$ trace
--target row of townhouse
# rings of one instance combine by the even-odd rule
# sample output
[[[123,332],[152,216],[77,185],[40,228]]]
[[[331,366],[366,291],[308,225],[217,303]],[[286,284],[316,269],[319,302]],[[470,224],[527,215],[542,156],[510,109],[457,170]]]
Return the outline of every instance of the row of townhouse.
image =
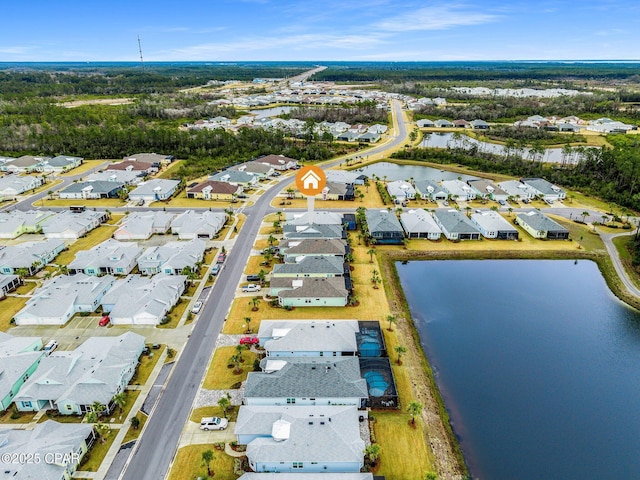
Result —
[[[260,363],[261,371],[249,373],[234,433],[238,436],[238,443],[247,445],[246,451],[250,467],[255,471],[240,478],[263,478],[262,472],[284,478],[295,472],[297,478],[310,480],[329,473],[332,478],[374,478],[359,473],[364,463],[364,450],[369,441],[360,434],[359,424],[367,420],[368,415],[364,407],[373,404],[380,407],[397,408],[397,391],[379,323],[353,320],[331,321],[318,320],[306,321],[265,321],[261,325],[257,336],[267,355]]]
[[[108,220],[108,214],[104,212],[86,210],[82,212],[76,212],[66,211],[58,212],[43,210],[37,210],[25,211],[13,210],[9,212],[0,212],[0,238],[11,239],[26,233],[42,233],[47,239],[78,239]]]
[[[14,197],[25,192],[32,191],[36,189],[42,185],[44,181],[42,177],[27,175],[5,175],[0,177],[0,201]]]
[[[121,225],[112,236],[117,240],[146,240],[154,234],[163,234],[170,233],[177,236],[180,240],[205,239],[215,239],[228,220],[227,214],[219,212],[187,210],[179,214],[158,211],[154,212],[135,212],[124,218]]]
[[[126,183],[121,181],[117,181],[118,176],[114,174],[109,174],[110,178],[106,180],[89,180],[73,183],[58,193],[59,199],[83,199],[118,198],[125,189]],[[156,179],[138,182],[136,188],[127,193],[127,199],[134,201],[140,201],[149,202],[167,200],[171,198],[177,190],[180,184],[180,180]]]
[[[11,173],[30,173],[34,172],[47,173],[58,173],[67,171],[77,167],[83,162],[84,158],[62,155],[54,157],[25,155],[17,158],[4,157],[0,157],[0,171]]]
[[[464,128],[478,130],[487,130],[491,127],[486,121],[479,119],[468,121],[461,119],[451,121],[444,119],[438,119],[434,121],[429,119],[422,119],[415,122],[419,128]]]
[[[523,127],[547,130],[548,131],[577,133],[584,130],[607,134],[612,133],[626,133],[632,130],[637,130],[637,125],[627,124],[604,117],[589,121],[583,120],[575,116],[559,118],[554,116],[549,117],[545,117],[538,115],[534,115],[525,119],[514,122],[513,127]]]

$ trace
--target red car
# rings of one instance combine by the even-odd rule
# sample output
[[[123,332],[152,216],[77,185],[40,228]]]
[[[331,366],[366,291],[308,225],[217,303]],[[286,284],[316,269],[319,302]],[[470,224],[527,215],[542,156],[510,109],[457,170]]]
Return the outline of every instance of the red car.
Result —
[[[259,343],[259,339],[256,337],[245,336],[247,337],[242,337],[240,340],[240,345],[256,345]]]
[[[106,315],[102,317],[99,322],[99,326],[103,327],[107,326],[110,322],[110,317],[107,315]]]

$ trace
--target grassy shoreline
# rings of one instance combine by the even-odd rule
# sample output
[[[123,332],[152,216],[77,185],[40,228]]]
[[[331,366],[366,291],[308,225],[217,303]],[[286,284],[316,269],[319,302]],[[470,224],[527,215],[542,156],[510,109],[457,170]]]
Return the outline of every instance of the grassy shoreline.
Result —
[[[413,345],[411,346],[417,353],[423,377],[426,382],[431,399],[431,405],[439,417],[442,430],[448,443],[449,457],[456,462],[456,465],[439,466],[451,473],[452,468],[457,474],[469,475],[459,440],[452,428],[448,411],[439,390],[430,364],[420,344],[419,333],[413,321],[409,306],[402,288],[395,262],[403,261],[446,260],[534,259],[541,260],[590,260],[596,263],[608,286],[617,298],[632,308],[640,310],[640,300],[628,293],[618,276],[609,257],[605,254],[584,251],[495,251],[491,250],[473,251],[450,251],[388,250],[379,252],[378,256],[383,276],[387,280],[384,284],[392,313],[408,321],[403,323]],[[429,438],[434,435],[434,431],[425,431]]]

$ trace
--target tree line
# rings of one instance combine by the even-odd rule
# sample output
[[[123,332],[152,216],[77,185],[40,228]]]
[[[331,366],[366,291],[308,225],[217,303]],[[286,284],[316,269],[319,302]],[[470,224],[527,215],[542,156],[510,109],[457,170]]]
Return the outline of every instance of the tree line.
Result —
[[[300,107],[293,109],[287,114],[282,115],[283,118],[292,118],[306,121],[311,120],[316,123],[325,122],[344,122],[350,124],[354,124],[361,123],[366,124],[381,123],[386,125],[388,121],[388,113],[386,110],[377,108],[377,102],[370,100],[366,100],[352,105],[343,105],[339,107],[325,107],[321,108],[309,107]]]

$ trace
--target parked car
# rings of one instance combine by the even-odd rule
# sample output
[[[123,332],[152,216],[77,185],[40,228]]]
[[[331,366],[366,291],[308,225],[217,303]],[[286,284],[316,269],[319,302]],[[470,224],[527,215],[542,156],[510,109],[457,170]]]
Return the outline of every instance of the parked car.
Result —
[[[443,203],[444,206],[449,206],[449,202],[445,200]]]
[[[242,199],[246,199],[247,197],[247,195],[245,194],[240,194],[236,195],[237,198]]]
[[[218,255],[217,259],[217,263],[219,264],[224,263],[224,262],[226,259],[226,254],[222,252]]]
[[[218,274],[220,270],[220,265],[217,264],[212,267],[211,274],[215,276],[218,275]]]
[[[505,200],[499,200],[498,203],[502,206],[506,206],[507,204]]]
[[[260,277],[259,275],[251,274],[246,276],[246,280],[249,282],[255,282],[260,281]]]
[[[203,305],[203,302],[199,301],[197,301],[193,306],[191,310],[192,313],[194,314],[198,314],[201,309]]]
[[[100,320],[98,324],[100,327],[104,327],[107,326],[110,322],[110,318],[107,314],[100,319]]]
[[[44,346],[43,350],[48,357],[52,352],[56,350],[58,346],[58,342],[57,341],[52,339]]]
[[[260,342],[259,341],[258,337],[246,336],[241,338],[239,342],[241,346],[242,345],[256,345]]]
[[[145,200],[141,198],[141,199],[138,200],[137,205],[140,206],[144,206],[145,202]]]
[[[242,287],[242,292],[257,292],[261,290],[261,286],[256,284],[249,284]]]
[[[228,424],[228,420],[224,418],[216,417],[205,417],[201,419],[200,425],[200,429],[207,431],[212,430],[223,430],[227,428]]]
[[[273,171],[272,176],[277,177],[279,177],[281,174],[278,172],[274,172]]]

